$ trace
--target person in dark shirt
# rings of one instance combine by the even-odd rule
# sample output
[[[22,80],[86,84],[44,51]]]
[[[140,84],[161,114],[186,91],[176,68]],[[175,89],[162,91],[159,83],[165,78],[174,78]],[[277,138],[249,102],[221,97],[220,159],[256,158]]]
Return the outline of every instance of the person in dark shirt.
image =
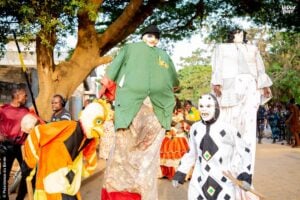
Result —
[[[257,113],[257,126],[258,138],[258,142],[260,145],[263,136],[264,126],[265,126],[266,114],[266,108],[265,110],[264,106],[260,105]]]
[[[55,94],[52,99],[52,103],[51,101],[53,113],[51,118],[51,122],[65,120],[71,120],[71,114],[65,109],[66,101],[61,95],[57,94]]]
[[[27,100],[27,96],[25,86],[19,85],[12,90],[11,94],[12,98],[11,102],[0,107],[0,142],[1,150],[0,155],[1,163],[0,180],[1,184],[0,200],[8,200],[8,185],[9,175],[11,171],[14,160],[17,159],[20,166],[23,160],[21,150],[21,146],[24,142],[26,138],[26,134],[21,131],[21,121],[24,116],[29,113],[29,109],[24,106]],[[27,192],[26,185],[26,181],[25,176],[22,176],[21,182],[19,188],[18,194],[16,198],[18,200],[24,199]]]

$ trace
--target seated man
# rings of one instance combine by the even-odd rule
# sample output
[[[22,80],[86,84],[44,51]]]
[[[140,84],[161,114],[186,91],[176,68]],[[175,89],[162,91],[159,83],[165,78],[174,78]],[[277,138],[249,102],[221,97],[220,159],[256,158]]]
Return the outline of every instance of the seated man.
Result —
[[[33,131],[32,130],[25,141],[24,152],[24,159],[29,168],[33,168],[37,167],[36,183],[34,197],[35,200],[60,200],[65,199],[72,200],[76,200],[80,199],[79,190],[81,183],[81,176],[88,176],[96,167],[97,162],[96,147],[98,139],[103,133],[103,123],[106,121],[108,113],[110,112],[105,101],[99,100],[96,102],[90,103],[82,112],[79,118],[79,121],[60,121],[36,126]]]

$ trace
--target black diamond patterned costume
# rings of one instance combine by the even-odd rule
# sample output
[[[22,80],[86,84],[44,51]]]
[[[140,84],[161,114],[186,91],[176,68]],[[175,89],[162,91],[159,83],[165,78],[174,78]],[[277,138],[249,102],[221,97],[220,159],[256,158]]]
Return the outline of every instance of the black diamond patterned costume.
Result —
[[[182,184],[185,176],[189,171],[191,167],[195,164],[192,178],[189,185],[188,194],[188,200],[199,200],[203,199],[212,200],[236,200],[236,186],[227,178],[223,175],[222,171],[230,171],[237,179],[245,181],[251,184],[251,156],[250,149],[241,137],[241,136],[234,127],[227,123],[224,123],[217,119],[208,122],[202,121],[194,123],[190,131],[189,146],[190,148],[189,152],[184,155],[178,168],[173,180],[177,181]]]

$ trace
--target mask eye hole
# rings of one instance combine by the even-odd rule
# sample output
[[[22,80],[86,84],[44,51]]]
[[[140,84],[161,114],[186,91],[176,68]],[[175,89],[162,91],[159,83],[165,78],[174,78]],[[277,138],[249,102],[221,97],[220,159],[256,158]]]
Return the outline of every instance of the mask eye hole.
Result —
[[[97,117],[94,121],[94,125],[97,126],[102,125],[104,121],[103,120],[101,117]]]

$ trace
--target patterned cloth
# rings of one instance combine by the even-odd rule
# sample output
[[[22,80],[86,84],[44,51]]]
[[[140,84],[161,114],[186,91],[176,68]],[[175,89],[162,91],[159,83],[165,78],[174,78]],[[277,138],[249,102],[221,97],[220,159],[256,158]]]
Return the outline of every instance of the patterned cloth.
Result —
[[[279,126],[280,120],[280,116],[278,111],[273,111],[273,110],[269,113],[268,118],[268,120],[271,128],[272,134],[272,138],[275,139],[279,139],[280,131]]]
[[[66,120],[71,120],[71,114],[64,108],[59,112],[61,113],[55,114],[55,113],[51,116],[51,120],[50,121],[52,122]]]
[[[133,194],[141,194],[142,200],[157,200],[157,175],[159,167],[159,154],[160,146],[164,137],[165,132],[154,113],[150,101],[146,103],[144,100],[144,103],[128,129],[119,129],[116,133],[116,140],[112,154],[108,161],[103,187],[107,192],[105,197],[102,196],[102,199],[111,199],[110,194],[114,196],[112,199],[118,199],[118,193],[121,195],[129,192]]]
[[[101,141],[99,147],[100,148],[99,153],[99,157],[106,160],[107,159],[109,158],[109,155],[113,146],[113,145],[115,138],[115,134],[114,125],[112,120],[108,121],[106,121],[103,125],[104,130],[104,134],[101,138]]]
[[[272,81],[265,72],[264,64],[259,51],[257,47],[251,44],[231,43],[225,43],[223,44],[218,44],[215,49],[212,59],[212,79],[211,81],[212,85],[220,85],[222,89],[222,95],[218,99],[220,106],[221,119],[237,128],[245,140],[250,146],[252,154],[252,174],[254,171],[255,156],[256,144],[256,135],[257,111],[260,103],[261,90],[266,87],[270,87],[272,85]]]
[[[237,76],[236,82],[237,81],[236,85],[238,86],[239,96],[239,104],[235,106],[229,107],[222,107],[221,105],[220,119],[234,126],[241,134],[243,138],[249,145],[252,153],[251,173],[253,174],[254,170],[255,159],[256,145],[256,138],[257,118],[256,120],[260,99],[260,92],[256,89],[256,85],[255,81],[253,77],[249,75],[244,74]]]
[[[238,132],[234,127],[227,123],[223,123],[221,120],[217,120],[214,124],[205,124],[201,121],[192,125],[190,132],[189,144],[190,150],[183,157],[176,173],[174,177],[179,183],[183,183],[184,178],[189,171],[191,167],[195,164],[192,178],[189,185],[188,194],[188,199],[191,200],[201,199],[214,200],[221,200],[237,199],[236,197],[237,193],[236,188],[230,180],[224,176],[223,171],[229,171],[236,177],[251,184],[251,175],[250,171],[251,167],[251,151]]]

